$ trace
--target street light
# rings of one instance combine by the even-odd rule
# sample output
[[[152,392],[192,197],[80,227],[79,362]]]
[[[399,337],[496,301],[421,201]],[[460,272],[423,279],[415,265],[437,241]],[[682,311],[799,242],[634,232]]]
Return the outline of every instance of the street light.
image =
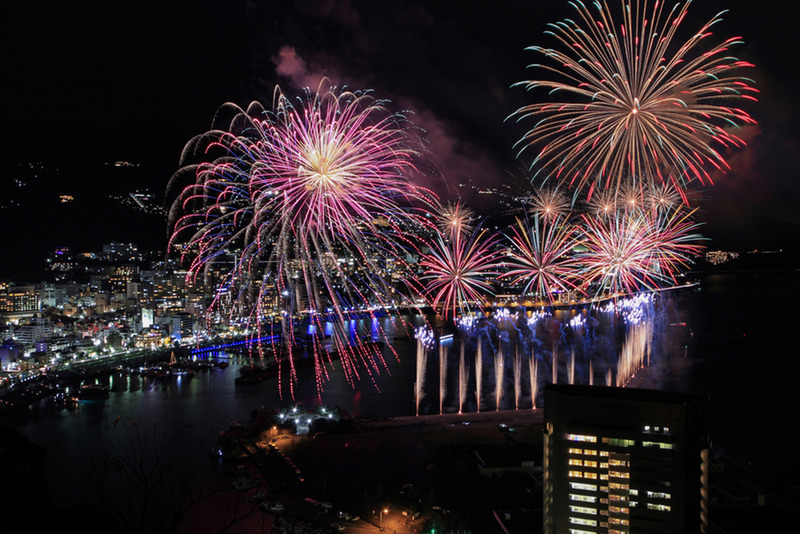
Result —
[[[383,514],[388,513],[388,509],[382,509],[380,512],[380,516],[381,530],[385,529],[384,528],[383,519]]]

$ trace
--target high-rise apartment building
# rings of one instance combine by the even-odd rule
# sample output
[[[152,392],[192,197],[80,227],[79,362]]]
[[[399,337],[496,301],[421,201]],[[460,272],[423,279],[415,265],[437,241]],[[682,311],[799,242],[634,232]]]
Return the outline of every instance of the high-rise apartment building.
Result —
[[[704,533],[708,531],[708,451],[710,443],[708,419],[708,396],[702,395],[639,389],[586,386],[551,385],[544,392],[544,534],[639,533],[643,534]]]

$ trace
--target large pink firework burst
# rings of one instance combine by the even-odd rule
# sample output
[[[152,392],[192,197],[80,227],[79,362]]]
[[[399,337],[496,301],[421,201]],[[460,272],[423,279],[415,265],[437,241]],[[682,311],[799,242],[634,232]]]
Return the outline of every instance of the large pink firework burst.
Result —
[[[225,300],[232,302],[229,313],[241,315],[249,327],[260,333],[266,323],[280,322],[281,347],[274,347],[278,364],[289,365],[293,397],[297,357],[314,358],[318,392],[327,380],[327,368],[334,353],[340,358],[348,380],[353,382],[364,369],[371,377],[386,365],[379,350],[350,331],[349,320],[358,314],[370,314],[373,310],[411,302],[396,290],[393,280],[408,276],[406,252],[415,248],[414,231],[431,226],[425,217],[434,199],[428,191],[414,186],[410,181],[421,146],[400,117],[367,93],[341,91],[324,82],[316,93],[309,91],[294,103],[277,88],[271,110],[253,102],[246,111],[229,104],[225,108],[234,110],[234,117],[225,127],[194,138],[184,150],[184,162],[200,151],[206,155],[201,163],[186,165],[171,181],[177,183],[188,174],[192,181],[173,202],[171,247],[180,248],[189,265],[189,277],[196,281],[202,278],[216,289],[209,316],[224,308]],[[319,334],[299,348],[298,327],[310,323],[320,333],[327,324],[332,330],[329,343]]]
[[[533,46],[528,49],[544,56],[547,62],[530,66],[553,77],[520,82],[527,90],[547,89],[548,99],[523,107],[514,114],[520,119],[534,118],[535,124],[518,143],[525,149],[533,146],[538,152],[532,166],[551,175],[560,182],[586,190],[589,200],[596,188],[616,189],[625,180],[671,182],[682,192],[691,182],[711,183],[710,169],[725,170],[728,166],[723,153],[729,148],[746,144],[736,133],[740,126],[756,122],[740,105],[755,98],[751,80],[738,74],[742,69],[753,65],[729,55],[729,49],[741,43],[739,36],[712,45],[712,27],[720,23],[722,12],[692,33],[686,42],[679,39],[690,1],[669,8],[662,2],[621,0],[621,13],[614,14],[606,2],[594,2],[594,11],[578,0],[572,2],[578,17],[551,24],[547,33],[558,41],[559,48]]]
[[[519,219],[507,237],[510,243],[508,254],[508,269],[499,278],[508,278],[511,285],[521,288],[522,296],[532,293],[538,298],[552,302],[558,293],[579,291],[579,284],[577,278],[579,264],[575,257],[574,249],[578,241],[575,225],[561,223],[557,220],[549,223],[533,218],[533,225]]]
[[[477,228],[470,236],[463,236],[458,232],[450,241],[446,240],[440,235],[431,243],[429,253],[423,256],[419,264],[423,271],[423,275],[420,279],[425,285],[426,294],[432,306],[440,309],[440,315],[447,319],[454,319],[458,313],[464,315],[476,307],[480,308],[483,301],[493,293],[492,279],[499,275],[501,253],[496,247],[497,238],[485,229]]]

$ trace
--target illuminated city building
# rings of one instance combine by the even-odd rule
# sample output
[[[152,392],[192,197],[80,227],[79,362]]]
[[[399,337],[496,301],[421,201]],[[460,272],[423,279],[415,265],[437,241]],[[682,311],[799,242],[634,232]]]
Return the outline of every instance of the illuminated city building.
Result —
[[[36,293],[33,286],[9,286],[5,292],[0,292],[0,324],[9,323],[17,323],[21,320],[28,319],[34,316],[41,309],[41,305],[39,297]]]
[[[544,390],[544,534],[703,533],[708,532],[708,451],[710,444],[707,415],[708,396],[641,389],[586,386],[552,385]]]
[[[196,322],[194,317],[186,313],[179,313],[171,316],[170,330],[172,338],[176,340],[180,340],[194,335]]]
[[[27,323],[19,325],[15,328],[15,339],[26,346],[33,347],[35,343],[48,337],[53,334],[53,327],[48,318],[35,316]]]
[[[153,309],[149,308],[141,308],[141,321],[142,329],[146,329],[151,327],[154,323],[154,316]]]
[[[160,309],[165,310],[183,311],[185,308],[185,299],[187,291],[185,281],[185,274],[178,273],[152,279],[152,293],[155,306]]]

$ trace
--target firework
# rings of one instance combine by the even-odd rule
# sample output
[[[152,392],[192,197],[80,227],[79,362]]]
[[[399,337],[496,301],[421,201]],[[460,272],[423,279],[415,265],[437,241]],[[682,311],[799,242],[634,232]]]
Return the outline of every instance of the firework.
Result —
[[[593,194],[587,203],[587,212],[594,217],[605,217],[614,216],[619,208],[618,203],[618,194],[616,189],[600,189]]]
[[[547,222],[553,222],[569,213],[571,208],[569,199],[563,192],[556,187],[543,186],[535,191],[532,197],[532,202],[529,211],[535,216]]]
[[[510,284],[522,286],[522,295],[530,293],[551,302],[558,293],[577,291],[576,277],[578,264],[573,253],[573,249],[577,242],[573,226],[541,223],[538,218],[533,220],[533,226],[517,218],[517,225],[511,229],[511,233],[507,238],[510,242],[508,257],[510,267],[500,278],[510,278]]]
[[[623,184],[617,191],[618,204],[618,208],[629,211],[640,210],[644,207],[644,190],[645,186],[642,182],[636,183],[633,179]]]
[[[747,112],[738,107],[745,100],[756,100],[752,80],[739,75],[741,68],[753,66],[728,55],[728,50],[742,42],[738,36],[713,45],[711,28],[721,20],[721,13],[713,17],[686,41],[680,41],[680,30],[690,2],[668,9],[662,1],[648,8],[645,1],[621,2],[622,16],[617,20],[606,2],[594,2],[595,11],[578,0],[571,3],[577,11],[578,17],[553,24],[547,33],[560,43],[557,49],[534,46],[529,49],[545,57],[548,63],[531,65],[554,78],[519,82],[528,90],[547,89],[550,100],[520,108],[514,115],[520,119],[533,118],[536,122],[519,142],[523,150],[535,144],[538,152],[532,165],[553,175],[560,182],[588,190],[588,199],[595,189],[615,189],[626,180],[672,182],[683,190],[692,182],[711,183],[710,169],[725,170],[728,166],[722,154],[730,147],[739,147],[745,144],[735,133],[739,126],[756,123]]]
[[[634,293],[640,290],[656,289],[667,283],[677,283],[676,276],[680,269],[687,267],[702,248],[697,242],[702,238],[692,231],[699,226],[690,219],[693,212],[684,213],[681,209],[667,213],[655,213],[644,209],[630,212],[618,212],[613,218],[597,219],[583,215],[582,229],[586,236],[584,243],[587,250],[577,256],[582,265],[580,271],[584,285],[596,287],[598,293],[608,292],[614,295]]]
[[[696,232],[700,225],[691,219],[696,210],[688,211],[677,209],[669,210],[663,209],[650,214],[651,227],[650,233],[652,237],[653,267],[662,281],[670,281],[674,284],[678,284],[677,274],[688,268],[694,258],[700,255],[704,247],[700,242],[704,238]]]
[[[587,285],[596,285],[599,292],[608,291],[613,294],[636,291],[642,287],[652,287],[656,285],[655,277],[651,270],[651,260],[652,244],[649,233],[649,229],[643,217],[637,217],[621,213],[610,219],[594,219],[583,216],[586,238],[585,244],[589,252],[582,253],[584,280]]]
[[[487,230],[478,228],[469,237],[462,237],[456,233],[454,240],[447,242],[440,234],[431,245],[430,252],[421,259],[420,267],[425,270],[421,279],[426,285],[426,293],[433,308],[441,306],[441,315],[446,318],[455,318],[457,313],[467,314],[472,305],[479,303],[492,293],[491,278],[500,274],[498,270],[500,254],[495,248],[496,240],[493,235],[489,235]]]
[[[635,325],[639,324],[647,318],[652,311],[652,307],[655,300],[653,292],[642,292],[630,297],[620,299],[608,302],[600,308],[603,313],[617,313],[621,315],[627,325]]]
[[[452,240],[457,233],[462,238],[471,233],[474,229],[472,221],[475,216],[474,210],[465,206],[459,202],[454,203],[449,203],[441,207],[437,213],[439,220],[437,225],[448,240]]]
[[[315,95],[309,90],[293,104],[277,87],[271,110],[254,102],[246,111],[229,104],[235,115],[225,127],[194,138],[184,150],[183,164],[199,151],[205,154],[202,163],[188,164],[174,176],[171,186],[188,174],[193,180],[173,201],[171,247],[181,248],[192,282],[205,281],[217,288],[210,312],[222,308],[224,297],[235,302],[249,327],[261,328],[264,318],[273,315],[281,320],[284,357],[276,359],[289,365],[293,383],[299,321],[308,321],[321,332],[326,321],[332,323],[331,343],[324,345],[322,336],[314,335],[305,352],[316,365],[318,391],[327,379],[326,363],[331,352],[338,352],[349,381],[359,377],[359,368],[373,375],[382,365],[381,354],[353,336],[346,324],[355,312],[367,313],[374,307],[390,306],[399,296],[389,280],[402,274],[407,250],[412,249],[411,230],[425,223],[430,194],[412,185],[407,176],[414,172],[419,146],[401,118],[367,93],[342,91],[323,82]]]
[[[644,206],[655,211],[671,211],[679,208],[682,202],[681,194],[677,190],[669,181],[661,184],[653,183],[644,191]]]

